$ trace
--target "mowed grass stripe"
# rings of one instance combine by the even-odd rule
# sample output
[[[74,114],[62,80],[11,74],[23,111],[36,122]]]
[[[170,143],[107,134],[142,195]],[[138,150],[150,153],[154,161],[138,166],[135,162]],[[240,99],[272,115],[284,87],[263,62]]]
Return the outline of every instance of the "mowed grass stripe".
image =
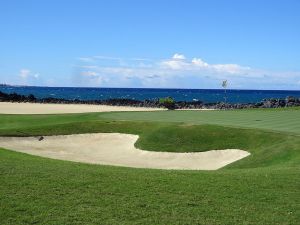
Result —
[[[284,132],[290,132],[300,134],[300,111],[297,109],[293,110],[289,109],[289,110],[250,110],[228,111],[224,111],[220,110],[216,111],[174,111],[152,112],[127,112],[105,113],[99,115],[103,118],[121,120],[148,121],[173,122],[181,122],[195,124],[210,124],[241,127],[252,128],[266,129]]]
[[[229,111],[176,111],[154,112],[126,112],[104,113],[69,114],[67,115],[24,115],[20,116],[14,115],[1,115],[0,125],[0,129],[24,127],[25,126],[38,126],[37,120],[43,121],[43,124],[65,124],[74,122],[95,121],[105,119],[122,120],[145,121],[176,122],[181,122],[193,124],[211,124],[227,126],[231,126],[251,128],[256,128],[287,132],[291,132],[300,134],[300,110],[292,110],[287,110],[251,110]]]

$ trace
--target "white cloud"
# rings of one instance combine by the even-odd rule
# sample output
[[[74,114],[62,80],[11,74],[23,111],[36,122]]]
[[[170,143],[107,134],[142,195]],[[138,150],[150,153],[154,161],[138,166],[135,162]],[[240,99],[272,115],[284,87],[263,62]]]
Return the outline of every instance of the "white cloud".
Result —
[[[31,72],[29,69],[21,69],[19,73],[19,76],[24,79],[28,78]]]
[[[253,68],[232,63],[209,63],[199,57],[195,57],[190,59],[181,54],[176,53],[168,59],[154,60],[149,60],[145,63],[139,60],[115,58],[113,57],[97,56],[100,58],[107,60],[107,64],[99,61],[99,63],[95,62],[77,66],[80,75],[81,83],[95,86],[100,85],[111,87],[154,87],[209,88],[220,88],[220,82],[224,79],[229,80],[230,88],[259,88],[264,89],[281,88],[287,86],[297,88],[300,76],[300,72],[276,72]],[[119,64],[108,62],[110,61],[120,60]]]
[[[202,59],[198,58],[193,58],[191,62],[193,63],[191,64],[193,64],[200,67],[208,67],[208,63],[204,62]]]
[[[186,59],[183,55],[175,54],[171,59],[165,60],[161,62],[162,67],[167,68],[173,70],[179,70],[183,72],[186,71],[205,72],[216,73],[220,73],[239,74],[244,73],[249,70],[250,70],[250,67],[246,67],[235,64],[210,64],[206,62],[200,58],[194,58],[190,61]]]
[[[161,62],[161,66],[164,68],[169,69],[167,68],[174,70],[182,70],[189,65],[185,62],[180,60],[176,60],[170,59],[172,60],[166,60]]]
[[[236,74],[243,73],[251,69],[249,68],[251,67],[245,67],[235,64],[217,64],[215,65],[211,65],[212,68],[217,72],[223,72],[232,74]]]
[[[184,60],[187,58],[182,54],[175,53],[172,58],[172,59],[179,60]]]

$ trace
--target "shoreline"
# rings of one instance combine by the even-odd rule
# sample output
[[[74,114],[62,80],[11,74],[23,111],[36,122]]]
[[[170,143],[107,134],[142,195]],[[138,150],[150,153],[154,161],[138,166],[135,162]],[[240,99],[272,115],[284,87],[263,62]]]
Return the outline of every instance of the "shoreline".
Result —
[[[300,106],[300,98],[289,96],[284,99],[264,99],[263,101],[255,103],[233,103],[223,102],[209,103],[205,103],[201,101],[194,101],[190,102],[184,101],[176,101],[169,97],[161,99],[147,100],[142,101],[133,99],[126,99],[120,98],[100,100],[84,100],[74,99],[52,98],[53,97],[45,98],[37,98],[31,94],[27,96],[23,95],[20,95],[16,93],[8,94],[0,91],[0,102],[5,103],[29,103],[36,104],[36,103],[45,105],[49,104],[54,105],[63,105],[67,106],[73,105],[74,108],[75,105],[95,108],[95,107],[102,108],[112,107],[112,110],[106,109],[102,110],[109,111],[145,111],[163,109],[167,108],[173,110],[201,110],[224,109],[228,110],[235,109],[267,108],[282,108],[289,107]],[[114,107],[119,107],[124,108],[121,110],[117,109]],[[87,109],[83,109],[80,111],[87,112]],[[131,110],[137,108],[140,110]],[[94,111],[95,109],[91,110]]]

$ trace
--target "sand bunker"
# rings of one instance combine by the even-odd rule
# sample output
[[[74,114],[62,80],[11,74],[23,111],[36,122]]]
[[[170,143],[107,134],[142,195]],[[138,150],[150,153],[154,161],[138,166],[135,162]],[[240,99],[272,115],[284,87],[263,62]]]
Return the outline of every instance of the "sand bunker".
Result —
[[[0,114],[50,114],[73,113],[77,113],[96,112],[100,112],[123,111],[148,111],[165,110],[161,108],[132,107],[124,106],[116,106],[98,105],[76,104],[53,104],[45,103],[47,104],[33,103],[20,103],[0,102]]]
[[[251,154],[246,151],[236,149],[220,150],[214,150],[205,152],[193,153],[182,153],[160,152],[146,151],[135,148],[134,143],[139,139],[137,135],[113,133],[96,133],[94,134],[62,135],[60,136],[45,136],[44,140],[40,141],[35,137],[0,137],[0,146],[4,148],[39,156],[57,159],[97,164],[121,166],[141,168],[172,169],[207,170],[216,170]]]

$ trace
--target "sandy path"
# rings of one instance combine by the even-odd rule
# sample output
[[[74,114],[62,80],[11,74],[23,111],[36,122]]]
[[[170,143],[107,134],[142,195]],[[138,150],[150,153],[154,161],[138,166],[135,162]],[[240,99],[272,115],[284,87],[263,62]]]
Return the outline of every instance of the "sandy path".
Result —
[[[205,152],[193,153],[181,153],[159,152],[154,152],[135,149],[134,144],[139,137],[136,135],[113,133],[98,133],[96,134],[84,134],[74,135],[52,136],[45,136],[44,141],[39,141],[34,137],[0,137],[0,146],[9,149],[17,151],[50,158],[97,164],[111,165],[142,168],[171,169],[209,170],[216,170],[226,165],[250,155],[248,152],[236,149],[222,150],[214,150]]]
[[[124,106],[116,106],[98,105],[76,104],[51,104],[45,103],[47,104],[33,103],[18,103],[4,102],[0,102],[0,114],[52,114],[71,113],[75,113],[98,112],[122,111],[148,111],[165,110],[161,108],[132,107]]]

